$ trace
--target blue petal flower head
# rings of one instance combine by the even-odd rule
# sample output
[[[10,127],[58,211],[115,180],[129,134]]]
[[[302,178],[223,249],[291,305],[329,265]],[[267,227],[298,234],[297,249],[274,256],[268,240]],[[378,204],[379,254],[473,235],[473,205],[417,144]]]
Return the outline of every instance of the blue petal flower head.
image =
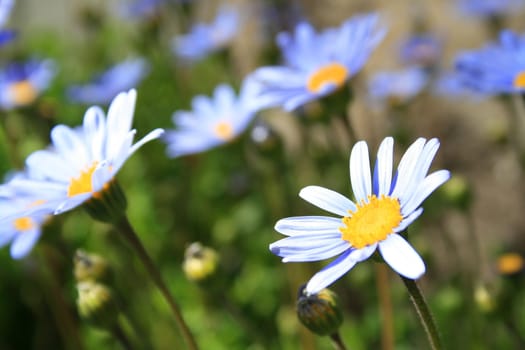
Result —
[[[465,14],[479,17],[483,17],[498,16],[509,14],[521,9],[525,4],[525,0],[459,0],[458,5],[461,12]]]
[[[135,58],[126,60],[113,66],[98,76],[91,82],[85,85],[81,85],[71,86],[67,92],[69,98],[73,101],[86,104],[108,104],[119,92],[128,90],[137,86],[149,71],[150,67],[148,62],[144,59],[140,58]]]
[[[403,63],[409,65],[415,65],[423,67],[430,67],[436,65],[440,59],[442,54],[442,41],[434,35],[430,34],[418,34],[420,35],[411,36],[400,45],[400,58]]]
[[[452,99],[460,99],[471,98],[477,100],[482,100],[485,95],[477,93],[468,87],[457,72],[453,71],[443,71],[445,72],[440,72],[431,87],[432,91],[436,96],[440,96]]]
[[[407,149],[398,166],[397,172],[393,173],[393,139],[387,136],[380,145],[375,166],[371,173],[367,144],[363,140],[355,144],[350,155],[350,180],[354,195],[355,201],[327,188],[316,186],[309,186],[302,189],[299,194],[303,199],[336,216],[308,216],[290,217],[279,220],[275,226],[276,230],[287,237],[269,245],[271,252],[283,258],[282,262],[303,262],[323,260],[338,257],[310,279],[305,288],[306,294],[314,294],[327,287],[340,278],[358,263],[367,259],[377,250],[387,264],[399,274],[407,278],[416,279],[422,276],[426,269],[423,260],[403,236],[403,231],[419,217],[423,211],[421,207],[424,200],[436,189],[449,179],[450,173],[446,170],[439,170],[428,175],[427,174],[439,147],[439,140],[419,138]]]
[[[26,106],[32,104],[43,91],[47,89],[56,74],[56,66],[53,60],[41,60],[33,59],[28,61],[11,63],[0,72],[0,108],[5,109],[12,109],[18,107]]]
[[[51,134],[52,145],[46,149],[33,152],[26,158],[25,178],[14,178],[8,185],[17,191],[26,193],[35,192],[40,193],[44,191],[48,194],[44,197],[45,203],[40,205],[40,210],[49,209],[54,215],[73,209],[93,197],[97,197],[106,190],[128,158],[147,142],[158,138],[163,134],[163,129],[155,129],[134,144],[133,141],[136,131],[132,126],[137,91],[133,90],[122,92],[114,98],[108,109],[107,117],[101,108],[93,106],[86,111],[81,127],[72,128],[65,125],[57,125],[52,129]]]
[[[238,31],[240,24],[240,15],[237,9],[227,5],[225,5],[220,8],[214,21],[210,24],[205,24],[201,23],[194,25],[189,33],[185,35],[181,35],[174,38],[172,44],[173,52],[179,57],[184,60],[190,61],[196,61],[202,59],[211,53],[222,49],[230,44]]]
[[[131,3],[127,3],[122,5],[119,12],[123,17],[130,18],[138,18],[154,16],[160,9],[163,4],[166,3],[166,0],[136,0]]]
[[[277,42],[281,49],[285,65],[278,66],[260,67],[250,75],[261,83],[261,97],[267,100],[270,106],[282,106],[285,110],[290,111],[310,101],[318,99],[338,89],[362,69],[373,50],[383,38],[386,32],[385,28],[378,28],[378,16],[374,14],[367,14],[354,17],[346,21],[338,28],[331,28],[318,32],[308,23],[304,22],[297,25],[293,34],[287,33],[280,33],[277,37]]]
[[[238,97],[231,86],[223,84],[216,87],[212,99],[202,95],[192,98],[192,111],[178,111],[174,113],[172,118],[176,129],[165,132],[164,140],[167,144],[167,154],[171,157],[175,157],[202,152],[217,146],[231,141],[245,130],[256,114],[260,107],[260,103],[257,97],[257,86],[248,79],[244,82]]]
[[[416,96],[424,89],[428,81],[428,73],[421,68],[417,67],[410,67],[399,71],[375,73],[369,81],[369,92],[372,99],[382,101],[389,100],[396,103],[404,103]]]
[[[455,61],[455,69],[459,77],[464,84],[471,89],[477,92],[490,95],[497,94],[502,94],[523,93],[525,90],[525,35],[519,35],[508,30],[501,32],[499,43],[491,43],[478,50],[468,51],[459,54]]]

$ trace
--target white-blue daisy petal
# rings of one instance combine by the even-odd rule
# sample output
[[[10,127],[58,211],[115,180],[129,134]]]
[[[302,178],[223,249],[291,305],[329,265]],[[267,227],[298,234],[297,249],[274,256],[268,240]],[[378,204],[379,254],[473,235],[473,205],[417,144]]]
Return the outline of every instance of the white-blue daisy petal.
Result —
[[[393,160],[393,137],[386,137],[382,142],[379,148],[377,156],[376,165],[374,173],[374,183],[378,182],[377,183],[377,191],[376,195],[380,196],[389,194],[391,187],[392,178]]]
[[[419,254],[415,250],[405,239],[398,234],[394,233],[391,234],[384,240],[379,243],[379,250],[383,258],[388,265],[399,274],[407,278],[413,279],[417,279],[423,275],[426,269],[423,261]]]
[[[394,233],[398,233],[402,232],[411,224],[422,214],[423,210],[421,207],[414,211],[408,216],[402,220],[399,226],[394,229]]]
[[[417,162],[425,144],[425,138],[419,138],[410,146],[404,154],[400,161],[398,166],[396,183],[394,188],[391,194],[392,197],[397,198],[406,193],[407,188],[410,188],[412,176],[415,170],[415,166]]]
[[[300,191],[299,196],[310,203],[324,210],[343,217],[349,215],[349,211],[354,211],[357,209],[354,203],[349,199],[335,191],[318,186],[307,186]]]
[[[440,170],[433,173],[426,177],[423,181],[419,183],[412,197],[408,199],[407,203],[402,204],[401,209],[403,216],[407,216],[413,211],[435,190],[444,183],[450,178],[450,172],[446,170]]]
[[[41,230],[40,225],[31,229],[23,232],[19,232],[13,240],[10,249],[10,254],[13,259],[20,259],[26,256],[32,249],[38,240],[41,234]]]
[[[307,233],[313,233],[315,234],[339,232],[339,227],[343,226],[340,218],[336,218],[323,216],[299,216],[297,217],[290,217],[279,220],[275,225],[275,230],[282,234],[289,236],[299,235]]]
[[[357,204],[364,202],[368,202],[368,196],[371,195],[371,180],[369,156],[367,144],[363,141],[359,141],[354,146],[351,152],[349,166],[350,164],[350,179],[355,198]]]

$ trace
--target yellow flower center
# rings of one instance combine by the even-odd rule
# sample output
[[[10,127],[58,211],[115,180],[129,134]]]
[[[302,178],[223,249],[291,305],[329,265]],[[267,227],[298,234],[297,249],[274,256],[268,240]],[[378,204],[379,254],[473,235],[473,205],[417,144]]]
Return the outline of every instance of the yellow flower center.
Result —
[[[216,124],[214,128],[214,132],[217,137],[224,141],[227,141],[233,138],[234,134],[233,129],[231,123],[225,121],[221,121],[217,123]]]
[[[514,88],[519,88],[517,89],[525,88],[525,71],[521,71],[514,77],[513,84]]]
[[[69,185],[68,190],[67,196],[72,197],[79,194],[91,192],[93,191],[92,182],[92,176],[97,166],[98,162],[95,161],[87,170],[81,171],[80,176],[76,178],[72,178]]]
[[[21,106],[31,104],[35,100],[37,96],[37,92],[34,86],[29,81],[26,80],[14,83],[9,86],[9,90],[15,104]]]
[[[349,73],[348,69],[343,65],[339,63],[331,63],[320,68],[309,76],[307,83],[307,90],[313,93],[319,92],[326,84],[333,84],[338,88],[342,86],[348,77]]]
[[[356,212],[348,211],[352,215],[342,218],[345,227],[338,228],[342,234],[342,239],[348,242],[358,250],[367,246],[383,240],[402,222],[402,216],[399,201],[395,198],[384,196],[378,198],[374,195],[368,197],[369,202],[358,204]]]
[[[35,225],[34,221],[29,217],[20,217],[22,218],[18,218],[13,222],[14,228],[18,231],[26,231],[32,229]]]
[[[518,254],[514,253],[509,253],[503,255],[498,259],[497,264],[498,271],[503,274],[513,274],[521,270],[525,263],[524,259]]]

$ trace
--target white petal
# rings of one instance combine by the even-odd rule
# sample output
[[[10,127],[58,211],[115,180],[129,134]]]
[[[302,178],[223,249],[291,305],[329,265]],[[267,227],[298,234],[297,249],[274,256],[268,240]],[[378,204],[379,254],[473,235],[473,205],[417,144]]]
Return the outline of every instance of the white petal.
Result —
[[[322,216],[303,216],[299,217],[291,217],[279,220],[275,225],[275,230],[284,235],[291,236],[308,233],[318,234],[339,232],[339,229],[342,225],[342,219]]]
[[[368,202],[368,196],[371,195],[371,180],[369,156],[367,144],[363,141],[360,141],[355,144],[351,152],[350,159],[350,178],[353,191],[357,205],[364,201],[364,202]]]
[[[56,152],[66,161],[68,166],[80,170],[89,162],[86,146],[83,139],[81,138],[81,134],[74,130],[64,125],[56,125],[51,132],[51,139]]]
[[[41,229],[39,225],[33,229],[28,231],[20,232],[18,234],[13,241],[10,248],[10,253],[13,259],[19,259],[25,257],[31,250],[37,241],[41,234]]]
[[[87,145],[90,145],[91,157],[94,160],[101,160],[105,158],[104,149],[105,151],[106,137],[106,122],[104,113],[101,108],[94,106],[88,109],[84,115],[83,128]]]
[[[402,203],[402,212],[404,216],[408,215],[422,204],[423,201],[435,190],[449,179],[450,175],[449,171],[445,170],[439,170],[426,177],[419,185],[410,199],[406,203]]]
[[[391,188],[392,175],[393,159],[393,144],[394,142],[392,137],[388,137],[383,140],[380,146],[378,151],[376,163],[376,167],[374,173],[374,181],[377,181],[377,196],[385,195],[389,195]]]
[[[350,200],[337,192],[318,186],[307,186],[300,191],[299,196],[305,200],[318,207],[329,212],[339,215],[343,217],[349,215],[349,211],[356,211],[357,209],[354,203]]]
[[[399,274],[407,278],[416,279],[425,273],[425,265],[422,259],[412,246],[402,237],[394,232],[388,236],[385,240],[379,243],[379,249],[383,258],[391,267],[394,270]]]
[[[76,207],[80,205],[85,201],[91,197],[92,193],[86,193],[84,194],[80,194],[70,198],[60,204],[56,209],[54,213],[56,215],[58,215],[64,212],[71,210]]]
[[[404,218],[398,227],[394,229],[394,232],[398,233],[402,232],[411,224],[422,214],[423,210],[423,208],[418,208],[418,209],[412,212],[408,217]]]
[[[164,130],[160,128],[157,128],[149,133],[131,147],[128,154],[128,157],[132,155],[132,154],[146,143],[160,137],[164,134]]]
[[[351,251],[350,249],[341,255],[323,269],[314,275],[309,281],[306,286],[305,290],[307,294],[313,294],[317,293],[330,285],[342,276],[348,271],[355,266],[356,262],[350,255]]]
[[[348,242],[341,240],[340,234],[335,234],[331,236],[327,235],[305,235],[288,237],[273,243],[269,247],[272,253],[281,257],[283,262],[303,262],[324,260],[339,255],[350,247]]]
[[[400,162],[398,167],[395,187],[392,192],[391,196],[397,198],[398,198],[405,193],[406,189],[411,183],[412,174],[414,173],[417,162],[425,144],[425,138],[419,138],[409,147],[403,156]]]
[[[132,123],[136,97],[136,90],[131,90],[127,93],[120,93],[112,101],[107,114],[107,135],[108,133],[106,148],[106,157],[110,159],[114,158],[115,156],[121,148],[121,144],[125,141],[129,132],[130,132]]]

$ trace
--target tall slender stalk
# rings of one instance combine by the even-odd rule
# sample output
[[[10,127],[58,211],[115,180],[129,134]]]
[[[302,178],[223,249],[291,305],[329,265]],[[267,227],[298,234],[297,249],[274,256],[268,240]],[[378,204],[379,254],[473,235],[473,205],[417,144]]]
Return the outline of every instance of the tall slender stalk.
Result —
[[[426,333],[431,349],[436,350],[442,349],[442,343],[434,320],[431,314],[430,310],[420,289],[416,282],[417,281],[400,276],[406,287],[409,293],[410,298],[416,310],[417,314],[424,329]]]
[[[334,346],[335,349],[338,350],[347,350],[347,348],[342,339],[340,336],[339,332],[337,332],[332,334],[331,333],[330,337]]]
[[[394,350],[393,313],[390,292],[390,283],[388,279],[388,270],[386,264],[380,263],[382,264],[375,264],[376,268],[376,279],[378,296],[382,320],[381,347],[382,350]]]
[[[175,317],[177,323],[188,347],[191,350],[197,350],[198,348],[197,344],[193,335],[185,321],[182,315],[180,308],[168,288],[153,261],[145,249],[126,216],[123,216],[121,220],[116,225],[119,231],[132,247],[138,255],[152,279],[165,299],[168,303]]]

